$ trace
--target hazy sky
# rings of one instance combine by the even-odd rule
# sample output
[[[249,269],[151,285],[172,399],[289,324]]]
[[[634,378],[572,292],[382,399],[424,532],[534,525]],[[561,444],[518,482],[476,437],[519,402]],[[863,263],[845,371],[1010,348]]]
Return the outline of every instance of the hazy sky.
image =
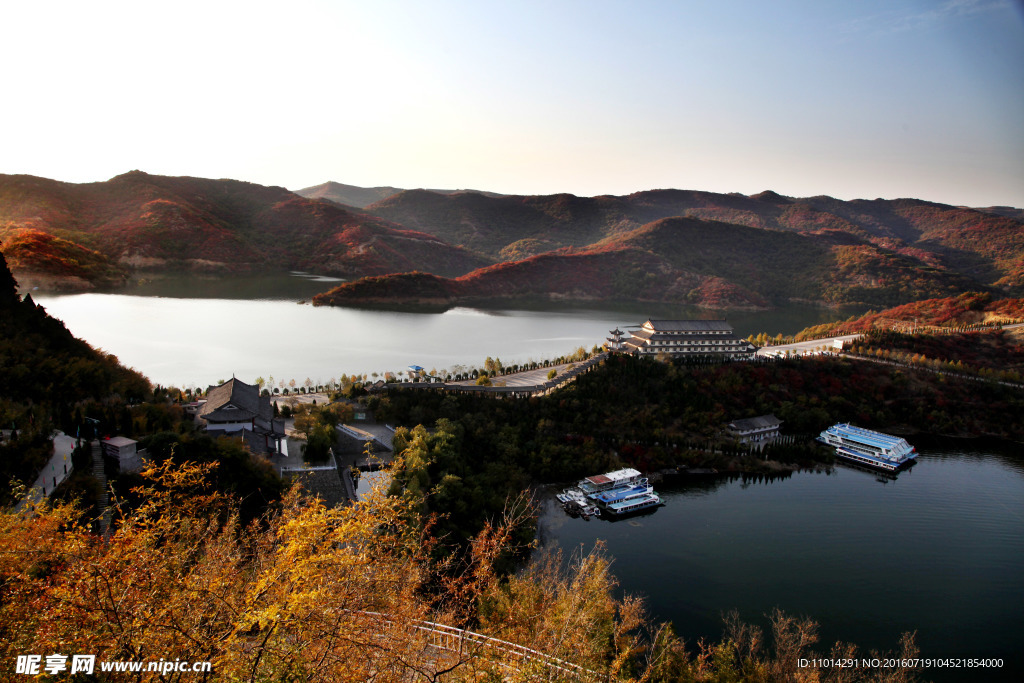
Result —
[[[1024,3],[1020,0],[843,0],[491,2],[485,0],[221,2],[215,0],[50,2],[0,2],[0,52],[4,96],[0,110],[0,172],[33,174],[77,183],[104,180],[134,168],[157,174],[234,178],[297,189],[329,180],[364,186],[474,188],[509,193],[619,194],[666,187],[752,194],[768,188],[790,196],[826,194],[845,199],[912,197],[972,206],[1006,204],[1024,207]]]

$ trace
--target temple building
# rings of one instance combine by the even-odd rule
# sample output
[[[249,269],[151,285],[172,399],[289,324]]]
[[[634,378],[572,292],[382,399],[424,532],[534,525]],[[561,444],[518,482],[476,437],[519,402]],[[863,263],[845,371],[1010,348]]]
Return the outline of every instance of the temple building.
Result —
[[[700,354],[734,359],[750,359],[756,350],[753,344],[736,336],[731,326],[724,320],[657,320],[649,319],[636,331],[631,332],[631,337],[621,340],[622,351],[647,355],[666,354],[672,356],[695,356]]]
[[[285,435],[284,420],[274,418],[269,396],[261,396],[258,387],[233,378],[223,384],[208,389],[205,402],[201,404],[196,414],[196,421],[213,436],[221,435],[242,438],[245,444],[255,453],[267,454],[281,452],[281,440]]]
[[[606,338],[606,342],[604,345],[605,349],[609,351],[618,351],[622,350],[622,342],[623,344],[622,335],[625,333],[616,327],[615,329],[610,331],[610,337]]]

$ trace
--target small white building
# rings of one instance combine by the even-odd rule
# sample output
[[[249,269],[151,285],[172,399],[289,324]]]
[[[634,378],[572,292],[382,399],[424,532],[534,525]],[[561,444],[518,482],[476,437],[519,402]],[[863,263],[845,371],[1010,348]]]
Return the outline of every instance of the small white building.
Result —
[[[137,449],[137,441],[123,436],[116,436],[102,440],[101,444],[104,455],[117,461],[121,472],[135,472],[142,470],[142,461]]]

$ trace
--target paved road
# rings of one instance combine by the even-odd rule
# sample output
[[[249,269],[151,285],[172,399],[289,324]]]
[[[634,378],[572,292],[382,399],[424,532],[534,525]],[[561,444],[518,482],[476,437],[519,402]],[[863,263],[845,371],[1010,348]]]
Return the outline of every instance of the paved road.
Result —
[[[787,350],[792,355],[804,355],[817,352],[820,347],[824,346],[830,351],[839,351],[834,346],[834,341],[839,340],[846,342],[851,341],[862,336],[861,334],[852,334],[834,337],[830,337],[796,343],[763,347],[755,353],[760,357],[770,357],[778,355],[786,355]],[[1001,326],[1005,330],[1013,330],[1024,328],[1024,323],[1018,323]]]
[[[789,355],[805,355],[815,353],[823,346],[830,351],[839,351],[835,346],[835,341],[849,342],[862,336],[861,333],[824,338],[814,340],[789,344],[769,346],[758,349],[756,353],[757,357],[769,357],[781,355],[786,355],[788,350]]]
[[[72,472],[72,462],[71,455],[75,445],[75,439],[57,430],[53,438],[54,453],[41,471],[25,499],[18,504],[17,509],[21,509],[30,500],[38,502],[52,493],[55,488]]]
[[[562,364],[500,376],[492,377],[492,382],[496,385],[502,385],[510,387],[531,387],[543,384],[548,381],[548,374],[554,368],[559,374],[571,365],[575,365],[575,363]],[[465,380],[463,381],[448,383],[451,385],[475,385],[477,380]]]

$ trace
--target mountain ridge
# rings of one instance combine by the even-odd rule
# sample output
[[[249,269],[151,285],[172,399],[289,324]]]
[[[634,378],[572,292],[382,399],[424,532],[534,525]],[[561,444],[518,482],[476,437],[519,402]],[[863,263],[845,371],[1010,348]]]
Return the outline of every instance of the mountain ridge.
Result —
[[[567,246],[582,247],[637,228],[658,219],[678,216],[705,219],[763,229],[821,235],[833,241],[842,239],[866,242],[918,261],[929,267],[946,267],[979,280],[980,284],[1019,290],[1024,287],[1024,222],[1007,209],[997,213],[912,199],[843,201],[827,196],[793,199],[768,190],[751,196],[688,190],[660,189],[619,196],[606,195],[584,198],[566,194],[491,198],[480,195],[441,195],[408,190],[365,207],[367,212],[468,247],[500,261],[510,254],[528,255]],[[517,246],[533,245],[525,252]]]
[[[370,204],[406,190],[402,188],[383,186],[367,188],[331,181],[298,190],[294,193],[307,198],[325,200],[338,203],[344,206],[358,208],[364,208]],[[494,192],[469,189],[446,190],[440,189],[426,189],[425,191],[441,194],[451,194],[474,193],[492,197],[504,196]]]
[[[452,297],[479,297],[483,282],[502,299],[521,297],[678,301],[700,305],[771,306],[794,300],[834,305],[851,303],[886,306],[969,291],[1024,294],[1024,221],[1015,217],[1013,207],[979,210],[914,199],[841,200],[824,195],[806,198],[788,197],[767,189],[752,196],[660,188],[619,196],[579,197],[568,193],[526,196],[461,191],[403,190],[358,209],[327,199],[311,199],[278,187],[229,180],[155,176],[133,170],[104,182],[78,185],[28,176],[0,176],[0,244],[21,280],[47,276],[73,287],[116,286],[130,270],[196,270],[220,272],[301,269],[352,279],[402,273],[431,273],[457,283],[442,287]],[[395,289],[375,279],[373,288],[358,288],[372,298]],[[397,299],[421,299],[415,288]],[[336,302],[348,299],[353,289],[343,296],[321,297]],[[396,188],[361,188],[381,194]]]
[[[918,266],[912,259],[877,248],[869,243],[835,244],[810,236],[697,219],[676,217],[661,219],[584,248],[565,247],[526,258],[487,266],[453,279],[412,273],[376,277],[343,284],[313,299],[316,305],[462,305],[476,302],[528,298],[581,301],[644,301],[693,305],[709,308],[764,309],[791,301],[813,301],[829,304],[888,304],[930,296],[953,295],[978,283],[966,277]]]
[[[386,220],[292,193],[282,187],[264,186],[242,181],[160,176],[133,171],[102,182],[77,185],[28,176],[0,176],[0,249],[8,253],[13,272],[23,281],[61,279],[78,289],[115,284],[132,269],[191,270],[222,272],[303,269],[346,278],[416,269],[457,275],[490,262],[487,258],[444,242],[437,237],[399,226]],[[89,259],[74,258],[73,253],[88,254]]]

